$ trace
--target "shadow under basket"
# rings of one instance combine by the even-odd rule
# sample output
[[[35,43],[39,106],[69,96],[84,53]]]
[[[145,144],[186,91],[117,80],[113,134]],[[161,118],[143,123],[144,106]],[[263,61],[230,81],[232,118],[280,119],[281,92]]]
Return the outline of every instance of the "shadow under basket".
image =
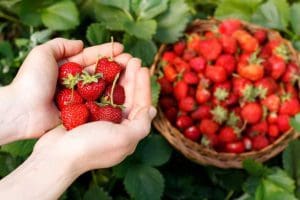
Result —
[[[290,141],[296,139],[299,135],[294,130],[290,130],[283,134],[274,142],[265,148],[259,151],[252,151],[239,154],[218,152],[205,146],[187,139],[182,133],[169,122],[160,108],[158,106],[158,113],[153,123],[156,128],[167,140],[171,145],[185,156],[185,157],[194,162],[203,165],[208,165],[223,168],[243,168],[243,161],[250,158],[260,162],[267,161],[281,152],[285,149]],[[286,44],[290,51],[292,61],[299,65],[298,56],[296,50],[292,46],[290,42],[282,38],[278,32],[241,21],[246,30],[253,32],[258,29],[262,29],[267,31],[269,39],[281,38],[284,43]],[[199,33],[199,34],[217,27],[221,21],[214,19],[207,20],[197,20],[193,21],[186,31],[188,33]],[[167,47],[167,45],[162,45],[155,57],[154,62],[151,67],[151,75],[157,75],[157,68],[162,54]]]

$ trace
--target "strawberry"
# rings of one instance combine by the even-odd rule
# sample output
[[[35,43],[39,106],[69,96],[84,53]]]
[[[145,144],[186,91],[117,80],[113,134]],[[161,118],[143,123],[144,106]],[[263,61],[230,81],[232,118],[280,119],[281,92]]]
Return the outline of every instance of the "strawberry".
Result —
[[[169,109],[165,111],[165,115],[168,120],[173,124],[177,123],[176,122],[178,110],[174,107],[173,107],[169,108]]]
[[[268,140],[265,136],[261,135],[259,135],[255,136],[252,140],[252,145],[253,149],[258,151],[268,146],[269,145],[269,141]]]
[[[284,85],[285,87],[285,94],[284,92],[282,96],[286,96],[286,95],[290,98],[298,98],[298,92],[296,88],[297,87],[295,87],[290,83],[288,83]]]
[[[103,57],[98,60],[96,68],[96,73],[100,73],[103,75],[103,79],[108,83],[112,83],[117,75],[118,74],[122,71],[122,69],[121,65],[114,61],[109,58]]]
[[[220,54],[222,50],[222,47],[220,43],[217,38],[211,38],[207,39],[201,40],[199,44],[200,48],[198,49],[198,53],[204,57],[207,61],[212,61],[216,59]]]
[[[170,64],[166,64],[163,68],[165,78],[170,82],[176,81],[175,80],[177,76],[177,73],[173,66]]]
[[[258,122],[259,122],[262,117],[263,110],[262,109],[261,105],[257,104],[259,103],[249,103],[243,106],[242,108],[241,115],[242,117],[247,123],[254,124]]]
[[[259,29],[254,32],[254,36],[257,40],[259,43],[260,44],[262,44],[266,41],[267,37],[267,33],[266,31],[262,29]]]
[[[81,74],[83,69],[82,66],[74,62],[69,62],[62,64],[59,68],[58,77],[58,81],[62,84],[70,85],[69,89],[70,88],[73,88],[76,84],[78,82],[76,82],[79,75]]]
[[[179,109],[183,111],[188,112],[193,111],[195,109],[196,105],[195,99],[192,97],[188,96],[184,98],[179,101]]]
[[[86,107],[89,107],[91,114],[92,121],[107,121],[115,123],[121,123],[122,119],[122,110],[121,108],[110,105],[106,105],[100,106],[94,104],[93,106],[90,105]]]
[[[216,61],[216,66],[220,66],[224,68],[227,72],[227,74],[231,74],[235,71],[236,65],[236,61],[234,57],[232,55],[228,54],[224,54],[220,56],[219,56]]]
[[[277,113],[273,112],[272,112],[267,116],[267,120],[269,124],[276,124],[278,119],[278,117]]]
[[[113,104],[121,105],[124,104],[125,100],[125,91],[122,85],[116,84],[114,88],[113,95]],[[111,99],[112,85],[110,85],[106,88],[105,92],[105,96],[107,101],[110,101]]]
[[[207,135],[211,135],[216,134],[217,130],[218,132],[219,126],[215,121],[214,121],[210,119],[204,119],[200,122],[199,127],[199,129],[201,133]]]
[[[251,85],[251,81],[250,81],[247,79],[240,77],[233,77],[232,81],[233,85],[233,93],[239,96],[243,96],[243,92],[246,87]]]
[[[229,153],[233,153],[238,154],[245,152],[245,146],[243,142],[244,141],[236,141],[238,142],[227,143],[225,146],[225,152]]]
[[[93,75],[89,75],[88,72],[84,71],[80,78],[80,80],[77,85],[77,90],[80,95],[86,100],[89,101],[93,101],[99,98],[102,94],[105,88],[105,81],[102,79],[100,74]]]
[[[214,107],[211,111],[211,112],[213,116],[213,120],[219,124],[221,124],[227,120],[228,114],[228,110],[220,105],[218,105]]]
[[[206,66],[206,62],[204,58],[200,56],[193,58],[189,60],[189,64],[193,70],[197,72],[201,72],[204,71],[204,70]]]
[[[197,54],[194,50],[190,49],[185,49],[182,56],[183,59],[188,62],[192,59],[197,56]]]
[[[238,103],[239,100],[239,96],[238,95],[234,93],[230,93],[228,97],[224,102],[224,105],[227,106],[232,106]]]
[[[196,126],[190,126],[192,127],[188,127],[186,130],[185,128],[184,135],[187,139],[188,138],[193,141],[197,141],[200,137],[201,133],[200,132]]]
[[[161,94],[164,95],[168,95],[173,93],[173,87],[171,83],[164,77],[166,76],[164,76],[160,78],[156,81],[160,84],[161,88]]]
[[[298,79],[299,81],[299,71],[298,66],[294,63],[289,63],[287,66],[287,70],[285,72],[282,77],[282,81],[285,83],[291,83],[293,85]]]
[[[195,97],[196,93],[196,88],[192,87],[189,87],[188,90],[188,96],[190,96]]]
[[[300,112],[300,104],[298,99],[296,98],[290,98],[292,99],[285,100],[280,106],[279,110],[279,114],[284,115],[294,116],[295,115]]]
[[[244,30],[236,30],[233,34],[233,36],[238,42],[242,50],[249,53],[255,52],[259,47],[259,44],[256,38],[251,35],[251,34]]]
[[[208,105],[203,105],[199,106],[196,110],[194,110],[191,114],[192,119],[197,120],[205,119],[206,118],[210,118],[212,117],[211,112],[211,107]]]
[[[214,102],[215,104],[219,104],[220,102],[225,100],[229,97],[229,93],[228,90],[218,87],[214,92]]]
[[[228,126],[226,126],[221,129],[218,138],[219,136],[219,141],[223,143],[229,143],[234,142],[238,140],[238,135],[237,131],[233,128]]]
[[[181,115],[177,117],[176,123],[177,127],[181,129],[185,129],[191,126],[193,123],[192,119],[189,116],[185,115]]]
[[[187,48],[196,52],[198,52],[201,47],[200,48],[200,43],[201,39],[199,35],[194,33],[190,35],[189,34],[187,41]]]
[[[77,91],[69,89],[62,89],[61,91],[60,89],[56,95],[56,103],[59,109],[60,110],[61,110],[66,106],[70,105],[81,104],[83,103],[83,99]]]
[[[172,107],[175,107],[177,103],[176,103],[175,99],[168,96],[164,96],[159,99],[159,103],[160,107],[164,110],[167,110]]]
[[[202,104],[208,102],[208,101],[211,97],[211,95],[210,91],[206,89],[203,87],[198,87],[196,91],[196,99],[197,103]]]
[[[174,95],[178,101],[179,100],[182,99],[186,97],[188,92],[188,86],[186,82],[182,81],[179,81],[175,84],[174,89]]]
[[[263,121],[252,125],[250,128],[249,132],[250,136],[261,135],[265,135],[268,131],[268,123],[265,121]]]
[[[285,61],[281,58],[277,56],[273,56],[269,58],[268,61],[270,65],[271,71],[271,77],[272,77],[276,80],[280,78],[284,73],[286,70],[286,66]]]
[[[179,41],[177,42],[173,45],[173,49],[176,54],[180,56],[184,51],[186,47],[186,45],[185,41]]]
[[[174,52],[170,51],[167,51],[163,53],[162,57],[162,61],[168,63],[173,63],[173,61],[177,56]]]
[[[277,125],[273,124],[269,126],[268,135],[273,138],[278,138],[279,134],[280,136],[279,127],[278,129]]]
[[[276,92],[278,88],[277,84],[273,78],[269,77],[266,77],[262,78],[262,79],[255,82],[255,86],[258,87],[256,88],[261,87],[262,89],[266,89],[266,95],[268,96]]]
[[[219,83],[223,82],[227,80],[227,70],[226,72],[225,68],[218,66],[207,66],[205,72],[205,76],[209,79],[215,83]]]
[[[248,58],[248,56],[247,54],[243,54],[246,56],[244,56],[245,58],[240,59],[240,61],[238,64],[237,71],[240,76],[244,78],[248,79],[252,81],[256,81],[260,79],[264,76],[264,69],[262,65],[260,63],[263,61],[257,57],[257,53],[259,52],[253,52]],[[244,59],[246,60],[243,60]]]
[[[203,135],[201,139],[201,144],[209,148],[218,148],[219,143],[218,136],[215,134],[205,134],[207,135]]]
[[[224,52],[228,54],[234,54],[236,53],[238,48],[237,47],[237,42],[235,38],[229,36],[223,35],[220,38],[220,42],[222,46]]]
[[[289,122],[290,116],[288,115],[279,115],[277,119],[277,125],[279,129],[281,132],[285,132],[287,131],[291,128]]]
[[[184,72],[183,77],[183,79],[186,83],[191,85],[198,84],[199,80],[199,79],[196,73],[195,73],[191,71],[186,71],[188,72]]]
[[[236,19],[226,19],[228,20],[224,20],[220,23],[218,28],[220,33],[223,34],[230,36],[236,31],[242,28],[242,25],[240,21]]]
[[[244,144],[245,150],[250,151],[252,148],[252,140],[249,138],[248,137],[244,137],[242,140]]]
[[[186,71],[189,71],[190,70],[190,66],[189,65],[186,61],[179,57],[176,57],[173,62],[174,65],[176,70],[178,73],[182,73]]]
[[[261,101],[261,104],[267,107],[269,111],[273,112],[277,112],[279,108],[280,104],[280,100],[279,96],[275,94],[271,94],[271,95],[266,97],[266,98]]]
[[[69,105],[64,107],[61,112],[61,116],[62,122],[66,129],[69,130],[73,129],[74,128],[87,122],[88,121],[89,113],[89,112],[86,106],[82,104],[76,104],[72,105]]]

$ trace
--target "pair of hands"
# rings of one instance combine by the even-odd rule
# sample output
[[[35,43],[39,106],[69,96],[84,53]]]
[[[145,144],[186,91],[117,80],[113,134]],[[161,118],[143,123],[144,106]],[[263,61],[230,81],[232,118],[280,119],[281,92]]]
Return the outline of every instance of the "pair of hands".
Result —
[[[67,132],[62,126],[58,126],[60,122],[59,117],[59,112],[53,101],[56,87],[59,63],[70,61],[76,62],[90,70],[94,69],[98,55],[107,56],[111,55],[112,47],[111,43],[96,46],[92,47],[84,48],[82,41],[57,38],[34,48],[29,54],[20,69],[12,84],[5,88],[10,94],[11,110],[8,114],[13,116],[6,118],[11,125],[10,130],[10,136],[6,138],[2,138],[2,143],[29,138],[40,138],[36,144],[33,153],[39,155],[52,155],[68,161],[73,166],[81,173],[93,169],[110,167],[117,164],[122,161],[125,157],[133,152],[139,140],[143,138],[149,133],[152,120],[157,112],[151,105],[151,95],[149,69],[141,67],[141,61],[126,53],[122,53],[123,49],[122,45],[118,43],[114,43],[113,52],[115,60],[124,66],[126,65],[124,74],[121,78],[120,82],[124,87],[126,96],[125,109],[125,118],[121,124],[115,124],[108,122],[94,122],[83,125],[71,130]]]

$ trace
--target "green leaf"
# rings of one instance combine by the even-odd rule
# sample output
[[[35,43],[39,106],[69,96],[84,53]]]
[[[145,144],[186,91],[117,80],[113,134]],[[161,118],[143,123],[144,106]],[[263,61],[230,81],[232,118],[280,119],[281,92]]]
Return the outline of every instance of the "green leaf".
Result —
[[[164,181],[163,177],[160,172],[156,169],[146,165],[139,165],[137,164],[128,171],[124,180],[125,189],[130,195],[133,199],[144,200],[160,200],[164,189]]]
[[[229,18],[237,18],[248,21],[250,20],[252,15],[255,11],[259,5],[262,1],[263,0],[223,0],[218,6],[216,10],[215,11],[215,16],[220,19]]]
[[[0,177],[3,177],[7,175],[16,168],[17,168],[18,164],[19,164],[17,160],[9,154],[1,152],[0,155]]]
[[[280,169],[275,169],[273,173],[267,176],[267,179],[271,181],[278,186],[287,191],[291,193],[293,193],[295,189],[295,184],[294,180],[291,179],[286,172]]]
[[[52,35],[53,31],[49,30],[50,29],[45,29],[45,30],[34,32],[30,37],[31,42],[35,45],[34,46],[38,44],[43,43],[49,40],[51,35]]]
[[[0,41],[0,55],[9,59],[13,59],[13,52],[11,44],[7,41]]]
[[[299,199],[300,197],[300,160],[298,154],[299,156],[300,148],[300,142],[299,140],[295,140],[295,141],[290,142],[288,147],[287,147],[283,153],[283,166],[285,170],[288,174],[291,177],[295,180],[296,188],[296,195]]]
[[[130,9],[130,1],[128,0],[101,0],[101,3],[108,6],[112,6],[118,8],[119,8],[125,11],[129,11]]]
[[[133,162],[132,157],[129,157],[124,160],[124,161],[117,165],[118,166],[113,167],[113,175],[119,178],[124,178],[126,175],[129,169],[130,169],[132,165],[135,165],[134,160]]]
[[[257,190],[258,186],[260,186],[260,183],[262,178],[260,177],[254,176],[250,176],[250,178],[249,176],[243,185],[243,188],[244,192],[245,192],[250,195],[253,196],[254,196]]]
[[[33,4],[31,0],[22,0],[19,5],[19,9],[18,13],[19,17],[22,22],[23,23],[30,26],[37,26],[41,25],[42,21],[41,20],[41,10],[44,6],[42,1],[38,1],[34,3]]]
[[[97,186],[98,185],[94,185],[90,187],[88,191],[84,194],[83,200],[112,200],[112,197],[109,196],[108,193],[103,190],[104,189]]]
[[[293,45],[299,52],[300,50],[300,40],[297,40],[293,41]]]
[[[126,13],[122,10],[114,7],[102,5],[103,4],[95,4],[95,16],[97,20],[105,25],[108,29],[117,31],[121,31],[125,30],[125,26],[127,22],[133,21],[133,20],[132,16],[128,13]]]
[[[157,78],[156,76],[152,76],[151,79],[151,87],[152,101],[152,105],[156,107],[159,99],[159,96],[161,88],[160,84],[157,82]]]
[[[79,13],[75,4],[71,1],[62,1],[54,4],[48,7],[42,11],[42,20],[46,27],[47,27],[53,30],[67,30],[72,29],[79,25]]]
[[[170,43],[174,42],[178,40],[178,38],[182,36],[187,24],[189,21],[191,16],[189,12],[189,9],[187,5],[184,0],[172,0],[169,4],[169,8],[163,13],[157,17],[157,32],[155,36],[155,39],[160,42],[165,43]]]
[[[136,57],[140,58],[142,60],[143,64],[144,65],[148,66],[152,64],[153,60],[154,57],[157,51],[157,48],[155,44],[152,40],[145,40],[136,38],[127,34],[125,34],[122,41],[125,47],[125,51],[131,54]]]
[[[262,164],[257,162],[252,159],[245,159],[247,160],[243,161],[243,166],[246,171],[251,175],[256,176],[263,176],[266,172],[267,174],[267,168],[265,168]]]
[[[290,16],[291,21],[291,25],[294,32],[298,35],[300,35],[300,27],[299,23],[300,19],[300,3],[295,3],[291,6],[290,11],[291,18]]]
[[[147,165],[154,166],[159,166],[165,164],[170,158],[172,151],[172,149],[168,143],[161,135],[155,134],[151,134],[143,140],[138,145],[136,150],[135,155],[141,162]]]
[[[126,21],[124,25],[125,30],[128,34],[136,36],[136,37],[141,39],[150,40],[152,37],[154,33],[155,35],[157,25],[155,20],[144,20],[140,21]]]
[[[1,151],[9,153],[14,156],[20,156],[25,157],[29,155],[31,153],[36,142],[36,140],[21,140],[23,141],[19,141],[8,144],[1,146]]]
[[[86,37],[90,44],[93,45],[102,44],[100,43],[108,42],[110,37],[110,35],[109,31],[107,31],[103,25],[99,23],[93,23],[92,25],[91,23],[87,29],[86,33]]]
[[[131,4],[131,6],[138,17],[138,21],[140,19],[151,19],[155,17],[166,10],[168,7],[168,1],[170,0],[150,0],[152,1],[146,0],[133,0]]]
[[[297,131],[300,131],[300,114],[295,115],[293,118],[290,119],[290,123],[293,128]]]
[[[284,0],[269,0],[269,1],[261,5],[253,15],[252,18],[252,22],[253,22],[266,27],[271,28],[282,30],[286,30],[288,23],[290,19],[290,15],[289,13],[290,11],[288,3]]]

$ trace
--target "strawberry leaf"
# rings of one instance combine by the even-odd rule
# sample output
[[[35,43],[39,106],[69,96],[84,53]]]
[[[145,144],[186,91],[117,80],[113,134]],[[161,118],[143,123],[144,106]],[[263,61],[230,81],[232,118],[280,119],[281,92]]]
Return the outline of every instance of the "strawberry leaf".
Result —
[[[182,36],[188,22],[189,22],[190,18],[189,8],[188,7],[184,0],[171,0],[169,4],[169,8],[163,13],[156,18],[158,26],[157,27],[157,32],[155,36],[155,39],[160,42],[166,43],[170,43],[174,42],[179,39],[178,38]]]
[[[150,19],[157,16],[158,15],[166,10],[168,6],[168,1],[170,0],[150,0],[152,1],[146,0],[133,0],[131,4],[133,5],[131,6],[136,15],[138,20],[143,19]]]
[[[109,31],[107,31],[103,25],[99,23],[94,23],[88,26],[86,33],[86,37],[89,42],[91,45],[95,45],[107,42],[110,40],[110,35]]]
[[[157,25],[155,20],[142,20],[140,21],[125,21],[124,26],[125,30],[128,34],[136,36],[136,37],[141,39],[150,40],[154,34],[155,34]]]
[[[31,153],[36,142],[36,140],[21,140],[23,141],[19,141],[8,144],[1,146],[1,151],[4,152],[10,153],[11,155],[16,156],[26,157],[27,156]]]
[[[152,92],[151,90],[152,98],[152,105],[156,107],[158,102],[160,91],[161,87],[159,83],[157,82],[157,78],[156,76],[152,76],[151,79],[151,88]]]
[[[295,34],[300,35],[300,27],[299,23],[300,19],[300,3],[298,2],[299,3],[294,3],[291,7],[290,12],[291,18],[290,16],[291,21],[291,25],[293,30],[295,33]]]
[[[103,190],[103,188],[98,187],[100,186],[94,185],[90,187],[84,195],[83,198],[83,200],[100,200],[98,199],[105,200],[112,200],[112,197],[109,196],[108,193]]]
[[[296,114],[298,115],[295,115],[295,117],[291,118],[290,121],[291,126],[297,131],[299,132],[300,130],[300,114]]]
[[[129,11],[130,9],[130,1],[128,0],[101,0],[101,3],[105,5],[115,7],[121,9],[125,11]]]

